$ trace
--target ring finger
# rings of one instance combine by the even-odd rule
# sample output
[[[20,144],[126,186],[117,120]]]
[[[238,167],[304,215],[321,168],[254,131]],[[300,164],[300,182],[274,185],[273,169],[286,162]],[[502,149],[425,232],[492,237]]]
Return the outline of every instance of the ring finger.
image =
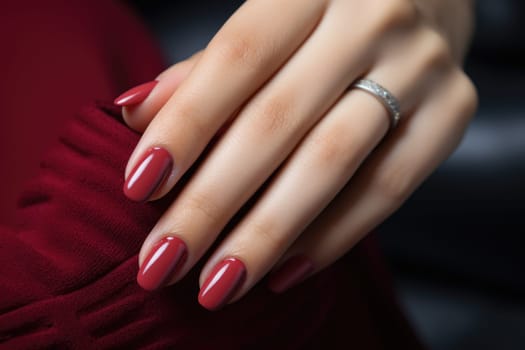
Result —
[[[360,239],[400,206],[412,192],[453,150],[459,142],[476,107],[476,94],[472,84],[464,74],[454,70],[444,79],[439,88],[435,89],[413,116],[369,157],[364,165],[334,201],[315,219],[282,257],[275,270],[270,276],[269,285],[272,290],[281,292],[297,283],[301,280],[331,264],[352,248]],[[306,263],[310,269],[302,268]]]

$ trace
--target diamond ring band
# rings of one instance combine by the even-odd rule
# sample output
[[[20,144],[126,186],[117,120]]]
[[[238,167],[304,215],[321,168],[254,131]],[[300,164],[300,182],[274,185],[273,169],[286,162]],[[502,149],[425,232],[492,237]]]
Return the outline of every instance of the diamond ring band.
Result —
[[[400,119],[401,115],[400,105],[397,99],[385,88],[372,80],[368,79],[360,79],[351,86],[351,88],[357,88],[367,92],[371,94],[375,97],[384,105],[388,112],[390,117],[390,127],[393,128],[396,126]]]

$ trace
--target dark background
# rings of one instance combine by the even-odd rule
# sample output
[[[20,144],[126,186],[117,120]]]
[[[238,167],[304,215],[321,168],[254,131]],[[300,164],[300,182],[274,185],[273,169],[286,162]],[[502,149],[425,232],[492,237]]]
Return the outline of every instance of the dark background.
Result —
[[[466,70],[478,87],[480,98],[480,108],[460,147],[424,184],[401,209],[379,228],[382,245],[394,273],[400,297],[409,317],[425,343],[432,349],[495,349],[525,349],[525,284],[521,273],[525,265],[523,238],[525,231],[523,198],[525,194],[525,90],[525,31],[521,27],[525,17],[525,4],[518,0],[485,0],[477,2],[477,28],[470,53],[466,61]],[[193,2],[145,1],[135,3],[136,10],[146,19],[162,45],[170,62],[176,62],[203,48],[219,27],[242,2],[229,0],[213,1],[198,0]]]

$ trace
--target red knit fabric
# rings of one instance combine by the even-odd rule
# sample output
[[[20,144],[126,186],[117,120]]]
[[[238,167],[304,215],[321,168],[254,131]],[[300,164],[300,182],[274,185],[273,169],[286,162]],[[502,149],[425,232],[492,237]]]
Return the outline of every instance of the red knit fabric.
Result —
[[[3,45],[9,49],[0,59],[0,66],[7,68],[0,84],[0,146],[3,223],[13,223],[0,228],[0,349],[153,349],[166,348],[189,349],[393,349],[418,349],[419,345],[396,304],[389,279],[372,241],[367,240],[333,266],[282,295],[273,295],[261,283],[240,301],[217,312],[206,311],[197,303],[198,275],[205,258],[180,283],[157,292],[145,292],[136,285],[137,254],[145,237],[176,194],[176,189],[168,198],[152,203],[132,203],[121,192],[125,164],[140,136],[124,126],[118,109],[107,103],[94,104],[72,117],[78,105],[97,97],[109,99],[133,85],[153,78],[162,68],[159,51],[140,23],[120,3],[103,0],[11,2],[1,10],[0,32]],[[19,188],[24,179],[31,179],[19,197],[16,214],[12,214],[10,199],[20,192]],[[57,141],[58,128],[67,124]],[[53,139],[55,145],[42,156]],[[38,168],[35,159],[42,159]]]

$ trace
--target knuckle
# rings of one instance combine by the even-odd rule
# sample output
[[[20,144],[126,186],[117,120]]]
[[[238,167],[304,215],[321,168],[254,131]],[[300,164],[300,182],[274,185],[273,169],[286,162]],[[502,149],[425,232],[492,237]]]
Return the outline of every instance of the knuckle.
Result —
[[[194,193],[187,200],[185,207],[189,212],[189,216],[192,218],[198,217],[199,218],[203,218],[212,222],[216,222],[221,218],[220,212],[221,212],[217,204],[216,205],[211,196],[201,193]]]
[[[462,108],[462,114],[466,117],[470,119],[475,113],[478,107],[479,102],[479,98],[477,89],[471,79],[467,76],[465,72],[458,68],[457,77],[457,93],[462,101],[461,110]]]
[[[231,66],[236,68],[241,67],[255,70],[261,67],[264,63],[264,54],[263,45],[256,41],[255,37],[251,37],[246,35],[239,35],[238,32],[235,36],[229,35],[224,35],[217,38],[211,51],[214,52],[218,56],[219,62],[223,62],[226,66]]]
[[[177,121],[181,126],[180,130],[188,130],[195,134],[195,139],[200,140],[209,138],[210,133],[211,129],[210,123],[205,123],[202,118],[203,114],[200,106],[191,99],[189,98],[187,102],[183,101],[179,102],[176,106]]]
[[[275,227],[275,224],[269,221],[258,221],[251,224],[254,233],[259,241],[263,242],[263,245],[267,247],[272,251],[281,251],[285,244],[284,235],[279,235]]]
[[[254,130],[263,135],[263,137],[287,130],[292,127],[291,123],[293,118],[290,118],[293,112],[292,103],[287,99],[280,97],[273,97],[273,98],[255,103],[253,116],[255,125]]]
[[[384,168],[377,171],[373,181],[372,180],[373,187],[377,193],[393,206],[398,206],[402,203],[409,197],[413,190],[413,182],[414,184],[413,174],[410,172],[411,166],[406,166],[403,162],[402,164],[392,165]]]
[[[323,133],[319,133],[313,136],[312,141],[312,151],[311,153],[315,163],[320,165],[321,167],[332,166],[346,161],[351,150],[355,150],[356,149],[347,143],[352,139],[348,134],[347,129],[339,127],[335,127]]]
[[[432,29],[428,29],[430,30],[426,30],[423,36],[423,46],[424,50],[423,57],[424,67],[428,69],[433,68],[437,66],[441,66],[452,63],[453,59],[451,50],[450,46],[447,41],[443,36]]]
[[[374,9],[376,16],[374,23],[375,30],[381,33],[399,28],[408,26],[416,22],[418,15],[417,9],[413,2],[408,0],[382,0],[376,3]]]
[[[461,68],[455,66],[448,78],[448,83],[443,86],[446,92],[446,96],[448,96],[450,109],[448,123],[457,127],[461,125],[466,127],[467,125],[475,115],[479,101],[477,90],[475,86],[471,80]]]

